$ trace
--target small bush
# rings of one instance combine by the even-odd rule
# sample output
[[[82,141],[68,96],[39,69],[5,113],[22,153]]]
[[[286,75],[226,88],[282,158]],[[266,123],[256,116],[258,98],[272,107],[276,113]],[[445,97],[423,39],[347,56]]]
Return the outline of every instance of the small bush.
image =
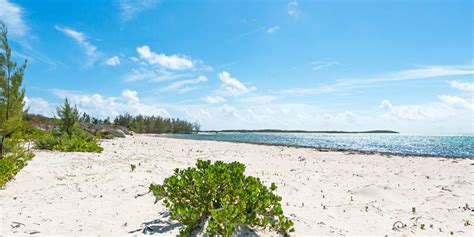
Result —
[[[113,137],[125,138],[126,136],[126,135],[123,131],[119,130],[114,130],[116,131],[113,131],[109,134],[113,135]]]
[[[0,160],[0,187],[4,186],[8,181],[14,177],[16,173],[17,173],[25,166],[27,161],[31,159],[34,155],[34,154],[26,150],[21,144],[22,141],[14,139],[6,139],[5,142],[5,155]]]
[[[269,228],[283,234],[294,231],[293,222],[285,217],[280,202],[282,198],[273,193],[277,188],[273,182],[269,189],[261,183],[260,179],[244,175],[245,165],[237,162],[227,164],[217,160],[213,165],[210,161],[197,160],[197,168],[176,169],[174,175],[165,179],[162,185],[150,184],[150,190],[155,196],[157,201],[164,198],[163,204],[170,209],[171,218],[180,221],[185,227],[180,231],[180,235],[189,235],[200,227],[202,223],[208,222],[205,232],[211,235],[222,235],[227,236],[231,235],[237,227],[242,226]]]
[[[103,150],[98,143],[98,140],[93,136],[82,130],[77,129],[71,137],[66,134],[57,135],[52,132],[46,132],[36,138],[34,141],[36,148],[40,149],[53,150],[57,150],[67,152],[100,152]]]

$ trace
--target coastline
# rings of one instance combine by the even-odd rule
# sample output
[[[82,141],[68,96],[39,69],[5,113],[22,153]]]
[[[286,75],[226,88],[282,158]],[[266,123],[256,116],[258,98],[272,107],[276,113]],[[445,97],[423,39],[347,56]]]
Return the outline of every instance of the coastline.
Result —
[[[35,156],[0,193],[0,235],[22,235],[35,233],[41,235],[103,235],[110,236],[143,235],[144,231],[157,235],[176,236],[180,224],[170,220],[162,203],[154,204],[154,196],[147,194],[149,183],[159,183],[172,174],[174,169],[194,166],[197,159],[220,160],[227,162],[237,161],[247,165],[246,174],[260,178],[266,185],[274,181],[278,187],[277,192],[282,198],[282,207],[286,215],[295,222],[295,236],[328,235],[448,235],[451,231],[456,235],[469,236],[474,230],[473,226],[464,224],[474,222],[473,214],[474,161],[467,159],[451,159],[408,157],[328,151],[323,152],[310,148],[260,145],[241,143],[168,138],[149,135],[137,135],[102,141],[103,153],[68,153],[45,151],[38,151]],[[257,234],[267,236],[275,233],[256,229]],[[135,172],[130,170],[131,163],[136,165]],[[407,226],[398,226],[400,222]]]
[[[223,142],[236,143],[251,144],[255,145],[272,146],[292,148],[300,148],[313,149],[319,152],[337,152],[353,154],[370,155],[392,156],[409,157],[437,158],[456,159],[474,159],[474,157],[453,156],[449,156],[426,154],[409,154],[393,152],[369,151],[360,150],[354,149],[332,148],[320,147],[314,146],[296,145],[276,143],[255,142],[241,141],[218,140],[208,139],[197,139],[187,138],[171,137],[166,134],[153,134],[153,136],[166,138],[173,139],[180,139],[201,141],[208,141]]]

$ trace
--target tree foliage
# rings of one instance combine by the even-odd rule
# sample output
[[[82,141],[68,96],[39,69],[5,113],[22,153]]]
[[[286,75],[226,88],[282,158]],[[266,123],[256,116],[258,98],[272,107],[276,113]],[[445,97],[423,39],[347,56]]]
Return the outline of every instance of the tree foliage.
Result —
[[[22,168],[26,165],[26,161],[32,158],[33,154],[26,149],[24,145],[28,137],[24,134],[27,125],[24,121],[24,101],[25,91],[22,86],[24,73],[26,69],[27,61],[20,65],[12,61],[11,54],[12,51],[8,43],[8,30],[4,24],[0,21],[0,188],[9,180]]]
[[[23,78],[27,63],[26,59],[20,67],[16,62],[12,62],[11,53],[11,48],[9,47],[7,35],[8,32],[6,26],[0,22],[0,42],[1,46],[0,61],[0,157],[3,157],[6,153],[4,148],[5,140],[10,138],[23,124],[24,108],[24,99],[25,91],[22,87]]]
[[[158,116],[142,116],[144,115],[133,116],[128,114],[117,116],[114,120],[115,125],[123,126],[137,133],[190,133],[199,131],[200,127],[198,123],[192,123],[184,120],[172,118],[165,118]]]
[[[180,221],[184,226],[180,233],[184,235],[189,235],[196,230],[205,222],[207,223],[206,232],[211,235],[220,235],[229,236],[233,234],[237,227],[246,226],[268,228],[275,230],[283,234],[293,231],[293,222],[285,217],[280,202],[282,198],[273,193],[277,188],[273,182],[269,189],[257,178],[244,175],[245,165],[237,162],[227,164],[217,160],[213,165],[210,161],[198,160],[196,168],[176,169],[174,175],[165,179],[162,185],[150,184],[150,191],[156,196],[156,201],[164,199],[163,204],[170,209],[171,218]]]
[[[73,135],[74,130],[78,121],[79,121],[79,112],[77,108],[77,106],[71,106],[67,98],[66,98],[63,106],[59,106],[57,109],[57,114],[60,119],[60,131],[66,133],[70,139]]]

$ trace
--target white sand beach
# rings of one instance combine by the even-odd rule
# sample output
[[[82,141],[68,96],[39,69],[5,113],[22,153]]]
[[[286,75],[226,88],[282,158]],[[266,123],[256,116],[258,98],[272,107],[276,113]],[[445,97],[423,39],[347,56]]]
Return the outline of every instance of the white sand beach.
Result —
[[[453,235],[474,236],[474,161],[467,159],[452,159],[432,157],[411,157],[359,154],[344,152],[323,152],[307,148],[293,148],[224,142],[185,140],[158,137],[150,135],[136,135],[125,138],[103,141],[104,152],[100,153],[70,153],[37,151],[33,160],[9,183],[0,192],[0,236],[33,234],[40,235],[99,235],[103,236],[136,235],[152,232],[156,235],[177,235],[180,224],[168,219],[165,208],[159,203],[154,205],[154,197],[147,193],[150,182],[159,183],[165,178],[173,174],[173,169],[194,166],[197,159],[222,160],[226,162],[239,161],[247,166],[247,174],[261,178],[267,185],[274,181],[278,187],[277,193],[283,197],[282,203],[285,214],[295,222],[295,236],[333,235]],[[257,230],[257,234],[270,235],[275,233]],[[138,166],[135,171],[131,173],[130,164]]]

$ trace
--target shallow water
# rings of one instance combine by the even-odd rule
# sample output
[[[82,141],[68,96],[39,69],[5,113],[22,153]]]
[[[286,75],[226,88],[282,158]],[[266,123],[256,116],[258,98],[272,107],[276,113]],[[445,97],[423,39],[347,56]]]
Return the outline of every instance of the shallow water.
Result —
[[[397,154],[414,155],[425,155],[449,157],[457,157],[474,158],[474,136],[423,136],[392,134],[325,134],[303,133],[221,133],[217,134],[174,134],[162,135],[167,137],[178,138],[202,140],[234,141],[241,142],[271,144],[299,146],[305,146],[309,147],[363,151],[378,152],[385,152]]]

